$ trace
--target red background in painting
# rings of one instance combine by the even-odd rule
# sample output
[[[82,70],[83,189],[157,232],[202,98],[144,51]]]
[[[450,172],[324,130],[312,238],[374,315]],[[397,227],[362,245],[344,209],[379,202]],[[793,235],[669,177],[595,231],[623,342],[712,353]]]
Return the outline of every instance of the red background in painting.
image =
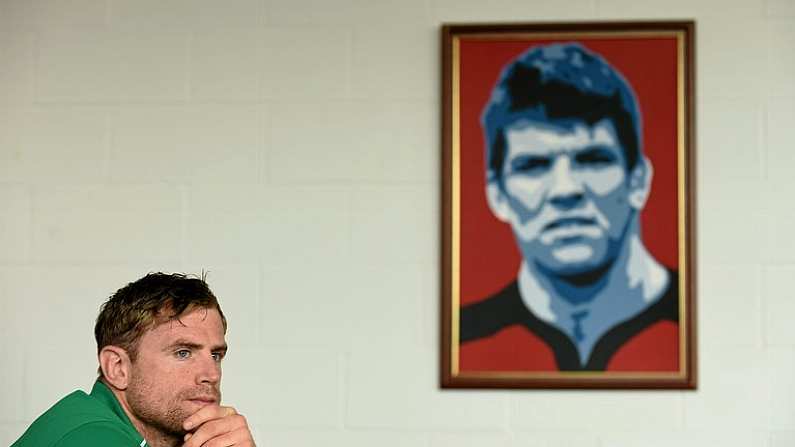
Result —
[[[499,290],[515,278],[521,258],[509,226],[494,218],[487,206],[485,196],[485,155],[484,136],[480,124],[480,116],[503,66],[531,46],[556,40],[484,41],[462,38],[460,42],[461,184],[461,303],[466,304],[485,298]],[[676,76],[677,62],[676,39],[670,38],[577,39],[581,44],[601,55],[629,81],[637,95],[643,123],[643,151],[650,160],[654,170],[651,195],[641,215],[643,240],[653,255],[665,265],[676,269],[678,263],[677,224],[677,80]]]

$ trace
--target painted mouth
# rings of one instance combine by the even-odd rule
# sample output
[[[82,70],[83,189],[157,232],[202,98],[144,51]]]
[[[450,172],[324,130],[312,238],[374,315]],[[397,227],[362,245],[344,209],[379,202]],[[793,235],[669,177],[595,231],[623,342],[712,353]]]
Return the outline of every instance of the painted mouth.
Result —
[[[589,225],[596,225],[596,220],[592,218],[582,217],[568,217],[564,218],[557,219],[551,222],[544,227],[544,231],[560,229],[570,227],[582,226]]]

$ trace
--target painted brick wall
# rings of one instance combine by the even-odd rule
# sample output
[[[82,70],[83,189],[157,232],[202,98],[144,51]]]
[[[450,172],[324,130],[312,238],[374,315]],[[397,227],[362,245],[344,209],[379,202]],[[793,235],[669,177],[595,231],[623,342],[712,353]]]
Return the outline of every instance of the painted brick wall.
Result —
[[[225,398],[247,414],[262,446],[580,446],[584,447],[673,446],[795,446],[795,268],[795,211],[790,204],[795,178],[795,3],[791,0],[567,0],[400,0],[126,0],[0,0],[0,363],[0,445],[9,445],[33,418],[69,390],[90,387],[96,369],[92,328],[99,303],[123,284],[151,270],[198,272],[205,268],[230,320],[230,353],[225,368]],[[440,392],[437,383],[439,168],[439,24],[443,22],[651,19],[692,18],[697,19],[700,363],[700,390],[691,392]]]

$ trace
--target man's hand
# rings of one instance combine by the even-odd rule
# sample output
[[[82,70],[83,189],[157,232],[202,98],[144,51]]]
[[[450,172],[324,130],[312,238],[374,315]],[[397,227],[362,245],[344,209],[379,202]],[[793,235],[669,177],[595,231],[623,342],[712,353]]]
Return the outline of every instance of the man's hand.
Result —
[[[185,435],[184,447],[225,447],[229,446],[254,447],[255,445],[245,417],[238,414],[234,408],[215,405],[207,405],[186,419],[183,424],[183,428],[190,433]]]

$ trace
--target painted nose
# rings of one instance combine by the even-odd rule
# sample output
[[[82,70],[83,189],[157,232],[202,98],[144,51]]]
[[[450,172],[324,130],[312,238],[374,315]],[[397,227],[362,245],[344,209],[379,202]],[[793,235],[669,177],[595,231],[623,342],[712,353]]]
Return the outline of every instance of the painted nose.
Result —
[[[549,192],[549,199],[551,203],[561,208],[566,209],[575,207],[582,201],[584,192],[581,182],[577,178],[572,169],[570,156],[566,155],[562,155],[556,158],[555,163],[553,167]]]

